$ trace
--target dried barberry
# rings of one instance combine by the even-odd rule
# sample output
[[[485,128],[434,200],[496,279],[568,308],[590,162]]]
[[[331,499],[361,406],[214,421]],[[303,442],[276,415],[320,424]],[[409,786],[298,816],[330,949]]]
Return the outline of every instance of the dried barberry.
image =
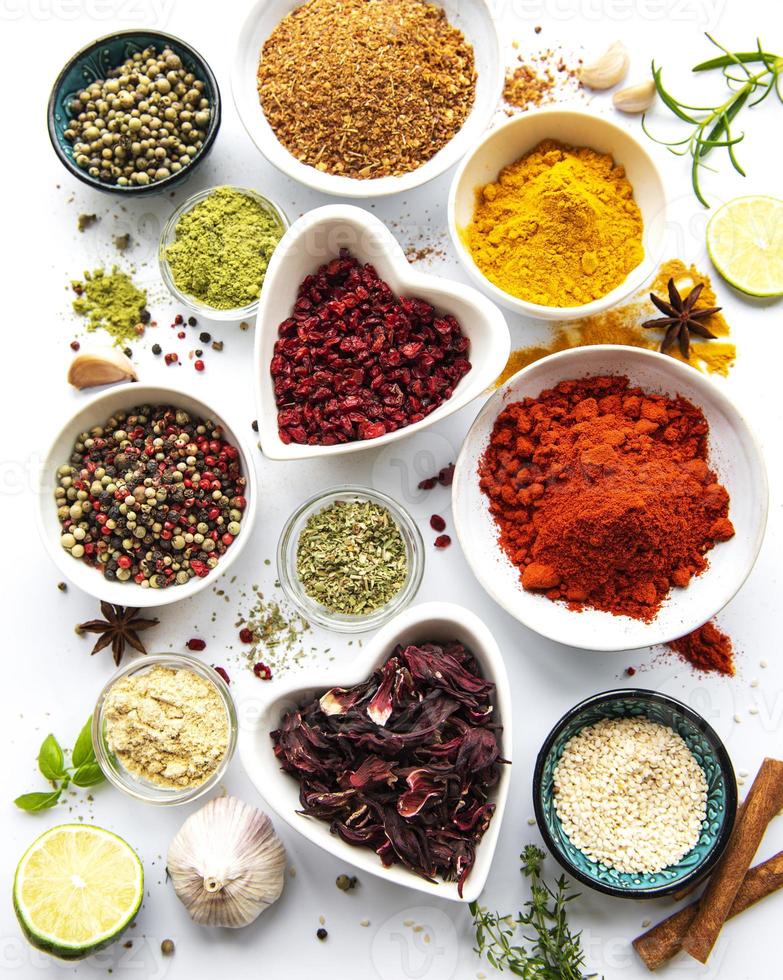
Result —
[[[445,530],[446,523],[443,517],[437,514],[433,514],[430,518],[430,527],[437,532],[441,532]]]
[[[441,534],[435,539],[434,546],[439,549],[445,549],[451,545],[451,537],[447,534]]]

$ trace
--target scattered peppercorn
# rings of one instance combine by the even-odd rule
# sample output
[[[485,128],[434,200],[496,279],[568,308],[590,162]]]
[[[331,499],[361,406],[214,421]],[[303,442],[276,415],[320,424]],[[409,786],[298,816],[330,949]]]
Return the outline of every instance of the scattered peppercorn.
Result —
[[[636,668],[630,666],[628,667],[627,667],[625,672],[627,676],[632,677],[636,674]]]
[[[320,927],[316,933],[317,938],[322,941],[326,940],[328,934],[326,928]]]
[[[174,954],[175,950],[175,946],[174,942],[170,939],[164,939],[161,943],[161,953],[165,956],[170,956]]]
[[[187,640],[186,646],[189,650],[194,651],[203,651],[206,647],[206,642],[201,638],[195,637]]]
[[[259,430],[258,420],[257,419],[252,421],[251,426],[251,427],[254,432],[258,432]]]
[[[165,355],[165,361],[166,365],[170,366],[170,365],[178,362],[178,355],[174,352],[170,352]]]
[[[196,358],[200,358],[203,354],[203,350],[201,349],[196,349],[194,352]]]
[[[199,334],[199,340],[205,344],[209,344],[212,338],[210,333],[204,331]]]
[[[260,679],[265,680],[271,680],[272,676],[272,672],[269,666],[262,662],[255,663],[252,669],[255,676]]]
[[[70,347],[74,352],[79,351],[80,347],[80,343],[76,340],[72,340],[70,344]]]
[[[213,669],[219,674],[226,684],[230,684],[230,678],[226,669],[221,666],[217,666],[213,665]]]
[[[189,326],[194,327],[197,325],[197,320],[194,316],[190,316],[187,321]]]
[[[179,331],[177,334],[177,338],[180,339],[184,339],[186,335],[185,331]]]
[[[430,518],[430,527],[437,532],[441,532],[445,530],[446,523],[443,517],[437,514],[433,514]]]
[[[219,352],[223,350],[224,346],[224,341],[213,341],[211,346],[214,351]]]
[[[61,581],[57,583],[57,587],[59,591],[63,592],[67,592],[68,587],[66,583],[63,581]]]
[[[435,539],[434,546],[439,549],[443,549],[449,547],[451,543],[451,537],[447,534],[441,534]]]
[[[153,344],[151,349],[153,354],[156,356],[160,355],[162,351],[160,344],[156,343]]]
[[[204,372],[205,366],[203,360],[197,359],[194,363],[194,367],[196,371],[200,372]]]
[[[244,643],[252,643],[254,640],[254,635],[252,631],[247,627],[243,627],[239,632],[239,639]]]
[[[151,322],[151,315],[149,311],[145,307],[141,312],[139,316],[140,321],[144,324],[147,324]]]
[[[241,321],[239,327],[240,325],[240,330],[245,331],[249,329],[249,323],[246,321]]]
[[[337,888],[345,892],[347,892],[355,888],[358,883],[357,877],[353,876],[349,876],[345,874],[341,874],[336,879],[336,884]]]

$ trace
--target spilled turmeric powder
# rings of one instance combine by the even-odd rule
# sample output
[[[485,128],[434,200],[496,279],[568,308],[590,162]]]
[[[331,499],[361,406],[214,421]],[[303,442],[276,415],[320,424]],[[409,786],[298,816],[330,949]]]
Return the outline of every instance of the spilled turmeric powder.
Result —
[[[679,259],[670,259],[661,266],[652,282],[639,291],[630,301],[596,316],[560,323],[553,327],[549,341],[543,344],[522,347],[512,351],[505,367],[494,386],[499,386],[524,367],[550,354],[576,347],[604,344],[618,344],[655,350],[660,346],[664,331],[642,327],[641,322],[657,314],[649,299],[650,292],[665,296],[668,279],[672,277],[678,289],[686,293],[699,283],[705,284],[700,299],[700,305],[713,306],[718,303],[710,278],[692,265],[688,266]],[[705,320],[705,325],[720,339],[691,343],[691,357],[686,363],[704,372],[727,376],[736,359],[736,345],[727,339],[730,332],[729,325],[722,313],[717,313]],[[677,349],[670,349],[669,354],[680,360],[684,360]]]
[[[642,243],[643,220],[623,167],[615,164],[611,156],[586,147],[570,147],[548,139],[499,173],[497,180],[478,189],[472,220],[460,233],[477,266],[495,286],[515,297],[546,306],[578,306],[604,296],[621,283],[645,256]]]

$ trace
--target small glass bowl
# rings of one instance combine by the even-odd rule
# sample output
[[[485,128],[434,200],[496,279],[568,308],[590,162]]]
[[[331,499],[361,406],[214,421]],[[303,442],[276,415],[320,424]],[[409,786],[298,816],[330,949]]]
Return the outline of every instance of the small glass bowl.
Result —
[[[339,632],[349,633],[369,631],[380,626],[402,610],[412,601],[420,586],[424,569],[424,544],[417,526],[407,511],[385,494],[360,486],[346,485],[319,492],[304,502],[289,518],[279,540],[277,556],[278,576],[284,592],[306,620]],[[387,509],[398,526],[405,545],[408,568],[407,578],[399,592],[386,604],[366,615],[350,615],[330,612],[306,593],[299,579],[296,569],[297,550],[300,534],[310,516],[336,502],[350,502],[369,501]]]
[[[193,296],[182,291],[177,287],[166,254],[167,247],[175,240],[176,227],[182,215],[191,210],[217,190],[226,187],[250,197],[263,207],[279,224],[281,235],[288,229],[290,222],[284,211],[274,202],[251,189],[229,185],[217,185],[198,192],[187,199],[170,215],[163,228],[159,244],[158,257],[161,276],[172,295],[182,304],[196,313],[213,320],[230,321],[241,321],[255,316],[259,302],[258,298],[245,306],[227,309],[219,309],[201,302]]]
[[[236,748],[238,725],[235,705],[227,685],[215,669],[195,658],[184,654],[156,654],[142,657],[117,671],[101,691],[94,710],[92,725],[92,740],[98,764],[109,782],[132,798],[156,805],[177,805],[191,802],[206,793],[222,779]],[[127,676],[147,671],[155,666],[190,670],[213,684],[217,689],[225,708],[228,730],[228,743],[224,757],[210,777],[198,786],[181,789],[170,789],[147,781],[129,772],[108,746],[104,709],[108,692],[117,681]]]

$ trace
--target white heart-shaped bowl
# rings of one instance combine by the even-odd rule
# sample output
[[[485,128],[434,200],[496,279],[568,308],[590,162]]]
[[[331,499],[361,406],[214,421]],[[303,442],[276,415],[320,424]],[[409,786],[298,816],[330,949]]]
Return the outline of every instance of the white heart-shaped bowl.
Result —
[[[767,477],[761,450],[745,419],[719,387],[691,367],[658,352],[615,345],[578,348],[551,355],[520,371],[496,392],[479,413],[464,442],[455,469],[452,503],[455,526],[463,551],[481,585],[510,614],[538,634],[567,645],[592,651],[621,651],[664,643],[693,631],[719,612],[739,590],[755,563],[763,539],[768,509]],[[536,396],[560,382],[592,375],[622,375],[646,391],[683,396],[701,408],[709,425],[709,463],[731,495],[729,515],[737,531],[734,537],[709,551],[709,567],[684,589],[674,589],[651,623],[595,610],[572,611],[564,604],[522,589],[518,571],[498,545],[497,530],[479,485],[478,466],[499,413],[511,402]]]
[[[402,175],[368,179],[351,178],[322,172],[301,162],[279,142],[260,105],[256,82],[259,59],[264,42],[282,19],[301,4],[303,0],[258,0],[243,23],[234,56],[232,72],[232,92],[237,111],[248,134],[262,154],[279,170],[300,183],[330,195],[358,198],[376,198],[410,190],[432,180],[458,161],[476,142],[490,122],[501,96],[504,74],[498,34],[488,3],[484,0],[472,0],[468,4],[453,0],[435,0],[445,11],[450,23],[461,30],[474,49],[477,78],[475,101],[471,111],[461,129],[439,152],[417,169]]]
[[[273,750],[270,732],[277,728],[284,713],[335,686],[352,686],[362,681],[384,662],[398,643],[457,640],[469,647],[479,664],[484,677],[495,684],[495,706],[502,728],[500,747],[502,757],[510,762],[512,747],[510,687],[504,663],[497,644],[488,628],[476,615],[459,605],[443,602],[429,602],[409,608],[380,629],[358,658],[346,667],[331,665],[326,668],[303,671],[274,685],[267,700],[251,699],[244,701],[240,708],[239,749],[244,769],[269,807],[303,837],[356,868],[392,882],[436,896],[456,901],[469,902],[477,898],[485,885],[496,846],[507,798],[511,774],[511,765],[502,765],[500,779],[494,790],[495,812],[476,852],[476,861],[465,883],[461,898],[454,882],[427,882],[399,864],[386,869],[373,851],[348,844],[331,833],[326,822],[299,814],[299,783],[281,770]]]
[[[219,413],[203,401],[173,387],[141,384],[125,384],[101,392],[82,404],[55,437],[45,457],[39,473],[37,492],[37,521],[44,545],[62,575],[88,594],[118,605],[137,607],[163,606],[189,597],[214,584],[215,579],[230,567],[240,554],[252,533],[258,497],[258,486],[252,458],[243,441]],[[94,426],[103,424],[115,411],[126,410],[145,403],[174,405],[203,418],[212,419],[224,429],[227,438],[239,450],[243,474],[247,480],[245,496],[247,504],[241,524],[241,532],[212,570],[202,578],[196,576],[183,585],[160,589],[144,588],[133,581],[113,582],[106,580],[100,571],[69,555],[60,544],[61,528],[54,496],[57,468],[68,461],[76,436]]]
[[[470,286],[420,272],[409,264],[401,247],[382,221],[363,209],[348,205],[329,205],[307,212],[289,228],[274,252],[267,271],[256,318],[255,358],[256,404],[261,447],[266,457],[283,460],[333,456],[382,446],[415,433],[461,409],[490,386],[505,366],[510,350],[509,332],[504,316],[494,304]],[[362,263],[371,263],[396,294],[419,297],[428,301],[442,314],[453,314],[470,341],[471,370],[459,381],[451,397],[421,421],[377,438],[329,446],[315,446],[283,443],[278,434],[277,409],[269,367],[280,324],[291,315],[299,286],[305,277],[336,256],[341,248],[346,248]]]
[[[622,127],[594,113],[570,109],[542,108],[528,111],[492,129],[462,162],[452,180],[448,204],[448,220],[450,235],[461,263],[470,278],[495,301],[520,314],[544,320],[567,320],[593,315],[616,305],[641,286],[655,271],[661,258],[666,228],[666,195],[662,177],[644,146]],[[525,301],[504,291],[487,279],[474,260],[460,233],[473,219],[476,190],[495,180],[502,169],[518,160],[545,139],[553,139],[570,146],[585,146],[612,156],[615,162],[624,166],[634,191],[634,199],[642,212],[644,259],[617,287],[602,297],[586,304],[568,307],[551,307]]]

